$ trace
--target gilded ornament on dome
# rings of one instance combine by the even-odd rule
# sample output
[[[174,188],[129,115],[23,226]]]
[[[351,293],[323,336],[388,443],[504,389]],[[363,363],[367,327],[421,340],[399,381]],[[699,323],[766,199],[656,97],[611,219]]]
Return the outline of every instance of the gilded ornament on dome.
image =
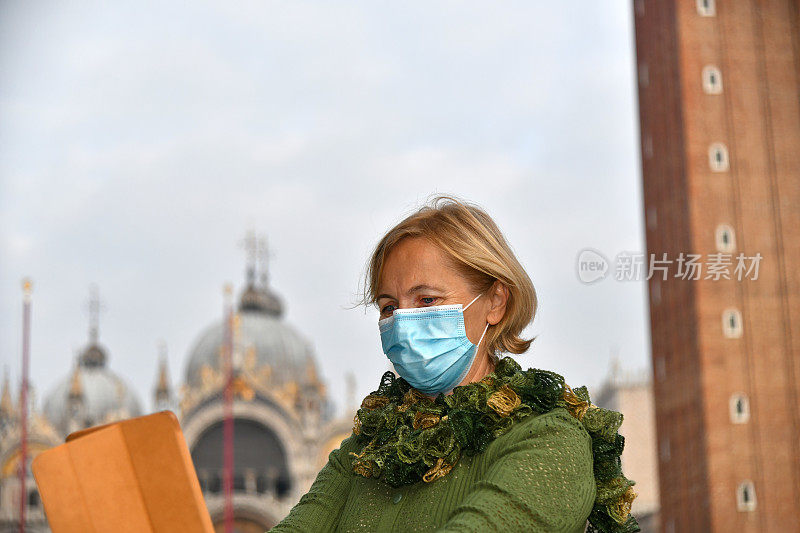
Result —
[[[256,366],[256,350],[255,345],[251,344],[247,346],[245,352],[244,365],[244,369],[249,372],[254,371]]]
[[[316,369],[316,365],[309,359],[306,364],[306,376],[308,381],[313,384],[318,383],[319,381]]]
[[[38,412],[34,412],[31,421],[31,433],[42,435],[42,436],[56,440],[60,440],[60,437],[50,423]]]
[[[288,409],[294,409],[299,393],[299,387],[296,381],[292,380],[284,384],[277,392],[275,396],[282,405]]]
[[[82,396],[83,392],[79,371],[79,367],[76,366],[71,377],[70,394],[71,397],[75,397]]]
[[[232,329],[233,335],[235,339],[238,339],[240,333],[241,325],[241,318],[240,313],[237,312],[233,314]]]
[[[116,391],[117,397],[120,401],[124,399],[125,391],[125,387],[121,382],[117,382],[116,385]]]
[[[200,370],[201,377],[201,381],[203,389],[207,389],[211,387],[218,381],[219,373],[217,372],[207,364],[203,364]]]
[[[181,412],[181,417],[193,407],[196,402],[193,396],[189,394],[185,394],[179,402],[179,408]]]
[[[265,364],[259,368],[257,374],[257,380],[261,385],[266,386],[270,381],[272,374],[272,370],[271,365]]]
[[[237,395],[244,400],[248,402],[252,401],[255,396],[255,392],[246,379],[241,376],[237,376],[233,381],[232,386],[233,395]]]

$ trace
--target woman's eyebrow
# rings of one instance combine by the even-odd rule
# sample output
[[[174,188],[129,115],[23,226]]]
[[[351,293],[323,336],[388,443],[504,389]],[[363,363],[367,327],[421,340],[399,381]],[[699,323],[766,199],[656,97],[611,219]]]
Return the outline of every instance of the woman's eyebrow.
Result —
[[[422,284],[412,287],[406,294],[412,294],[418,292],[424,291],[428,291],[443,292],[443,290],[437,287],[433,286]]]
[[[420,284],[413,287],[407,291],[407,294],[412,294],[424,291],[444,292],[443,290],[437,287],[432,286],[424,284]],[[396,299],[392,296],[384,293],[377,296],[376,301],[383,298],[392,299]]]

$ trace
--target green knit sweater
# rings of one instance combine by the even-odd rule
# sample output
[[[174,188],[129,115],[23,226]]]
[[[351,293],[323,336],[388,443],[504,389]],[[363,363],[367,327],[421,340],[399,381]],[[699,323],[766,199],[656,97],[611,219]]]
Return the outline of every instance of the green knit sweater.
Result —
[[[529,416],[516,423],[509,431],[492,441],[484,452],[473,456],[464,455],[450,473],[430,483],[420,482],[396,488],[380,481],[353,473],[349,452],[360,451],[352,434],[333,452],[310,488],[285,519],[269,531],[276,532],[410,532],[415,531],[460,532],[552,532],[583,533],[596,495],[591,438],[584,426],[564,408],[559,407],[544,414]]]

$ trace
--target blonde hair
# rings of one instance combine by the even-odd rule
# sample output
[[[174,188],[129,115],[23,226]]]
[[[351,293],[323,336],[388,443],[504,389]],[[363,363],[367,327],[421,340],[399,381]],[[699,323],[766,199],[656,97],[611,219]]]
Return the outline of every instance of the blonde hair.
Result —
[[[362,304],[376,304],[378,288],[385,260],[391,249],[406,237],[424,237],[445,252],[454,266],[467,280],[476,293],[481,293],[489,289],[496,280],[501,282],[510,290],[505,314],[498,323],[489,327],[485,339],[488,353],[496,363],[498,352],[521,354],[527,350],[535,337],[530,339],[521,338],[521,332],[534,318],[538,305],[536,292],[530,278],[516,257],[496,224],[488,214],[478,206],[450,196],[436,196],[425,205],[403,220],[384,235],[377,245],[368,263],[364,283]]]

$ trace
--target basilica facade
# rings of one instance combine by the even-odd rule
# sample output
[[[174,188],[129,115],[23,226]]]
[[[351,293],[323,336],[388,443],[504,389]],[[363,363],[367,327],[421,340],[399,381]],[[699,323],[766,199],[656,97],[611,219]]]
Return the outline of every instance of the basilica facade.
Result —
[[[280,521],[307,490],[329,454],[351,431],[352,417],[336,418],[324,384],[318,374],[315,356],[307,339],[283,319],[283,303],[265,284],[255,285],[252,274],[240,296],[233,320],[232,335],[234,445],[233,499],[237,531],[245,533],[262,532]],[[224,404],[222,400],[225,380],[223,360],[225,333],[224,321],[220,320],[206,327],[199,335],[189,354],[179,404],[180,420],[213,522],[221,527],[224,508],[222,485]],[[169,394],[161,388],[156,392],[161,401],[169,401]]]
[[[35,394],[29,394],[26,531],[34,533],[50,531],[30,468],[31,459],[40,452],[64,442],[64,438],[72,431],[168,409],[178,416],[213,523],[218,532],[223,530],[224,507],[223,478],[223,428],[225,417],[224,393],[226,380],[225,346],[232,346],[231,357],[234,433],[233,506],[236,531],[262,533],[280,521],[310,486],[329,454],[351,431],[352,417],[337,418],[320,376],[310,341],[283,319],[284,303],[267,285],[265,274],[257,282],[253,263],[234,307],[229,331],[221,318],[200,330],[187,355],[180,387],[172,387],[165,357],[157,367],[152,408],[146,411],[127,381],[109,369],[109,351],[98,342],[96,325],[90,328],[90,340],[67,375],[45,396],[42,409],[36,407]],[[19,465],[21,454],[20,405],[14,403],[7,373],[0,399],[0,533],[19,531],[20,501]]]

